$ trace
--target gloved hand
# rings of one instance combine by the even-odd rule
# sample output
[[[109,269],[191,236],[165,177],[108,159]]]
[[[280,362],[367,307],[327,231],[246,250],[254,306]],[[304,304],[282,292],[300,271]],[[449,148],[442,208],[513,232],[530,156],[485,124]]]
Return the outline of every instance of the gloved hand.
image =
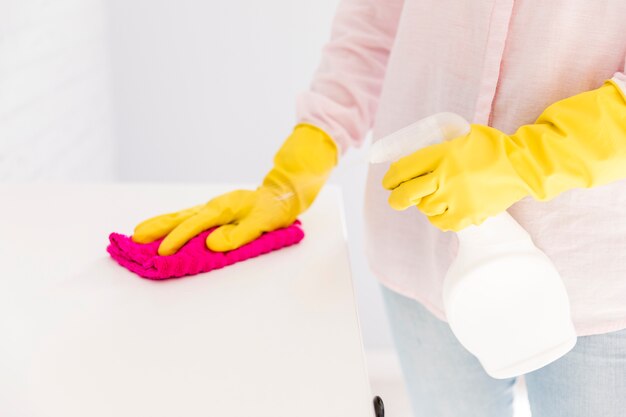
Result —
[[[569,189],[596,186],[626,177],[626,98],[614,81],[607,81],[602,87],[557,102],[547,108],[534,123],[520,127],[514,135],[507,135],[493,128],[481,125],[472,125],[470,133],[447,142],[424,148],[393,163],[383,179],[383,186],[392,191],[388,202],[395,210],[402,210],[415,205],[427,215],[432,224],[443,230],[459,231],[469,225],[482,223],[487,217],[500,213],[519,200],[529,195],[538,200],[548,200]]]
[[[204,204],[198,205],[178,212],[161,215],[147,220],[136,226],[132,239],[138,243],[148,243],[165,236],[158,249],[159,255],[172,255],[188,241],[203,231],[216,226],[221,226],[207,237],[206,246],[213,251],[227,251],[235,249],[253,240],[265,232],[288,226],[304,211],[310,206],[336,164],[338,157],[338,150],[334,141],[321,129],[309,124],[298,124],[274,157],[274,167],[265,177],[261,186],[254,190],[236,190],[217,197]]]

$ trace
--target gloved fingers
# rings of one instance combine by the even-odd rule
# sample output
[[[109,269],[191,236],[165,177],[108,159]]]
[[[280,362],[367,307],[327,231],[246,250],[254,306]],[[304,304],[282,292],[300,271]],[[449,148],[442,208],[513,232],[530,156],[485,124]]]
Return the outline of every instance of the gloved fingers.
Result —
[[[457,201],[455,202],[445,199],[438,195],[433,195],[423,199],[417,207],[426,214],[430,223],[443,231],[452,231],[457,232],[471,225],[479,225],[490,216],[499,213],[488,214],[484,211],[468,210],[464,205]]]
[[[449,217],[445,215],[445,212],[444,214],[433,216],[429,216],[427,217],[430,223],[439,229],[443,231],[448,231],[453,230],[450,225],[448,219],[449,221]]]
[[[401,184],[392,191],[388,200],[391,207],[396,210],[404,210],[412,206],[419,204],[423,197],[427,196],[435,192],[438,188],[438,178],[435,174],[431,173],[410,180]]]
[[[156,216],[143,221],[136,226],[133,233],[132,238],[134,242],[143,244],[152,242],[165,236],[173,230],[177,226],[184,221],[198,213],[206,204],[201,204],[196,206],[176,212]]]
[[[452,231],[457,232],[469,226],[474,225],[478,225],[482,223],[486,218],[477,219],[473,219],[469,217],[458,216],[453,213],[449,210],[446,210],[445,212],[439,215],[429,216],[428,219],[433,225],[443,231]]]
[[[233,250],[250,242],[260,236],[267,227],[261,219],[253,217],[246,217],[236,224],[229,224],[219,227],[207,236],[206,245],[210,250],[217,252],[223,252]]]
[[[390,165],[389,169],[383,179],[383,187],[390,190],[394,189],[404,182],[422,176],[431,172],[436,168],[445,152],[446,147],[446,143],[441,143],[424,148],[398,160]]]
[[[417,208],[424,213],[428,217],[440,216],[444,214],[449,211],[449,206],[448,202],[440,199],[437,194],[432,194],[429,196],[427,196],[421,199],[421,201],[417,204]]]
[[[231,223],[240,217],[253,204],[250,200],[250,191],[238,190],[215,198],[207,203],[200,212],[181,223],[170,232],[161,243],[158,250],[159,255],[164,256],[174,254],[187,242],[202,232],[213,227]]]

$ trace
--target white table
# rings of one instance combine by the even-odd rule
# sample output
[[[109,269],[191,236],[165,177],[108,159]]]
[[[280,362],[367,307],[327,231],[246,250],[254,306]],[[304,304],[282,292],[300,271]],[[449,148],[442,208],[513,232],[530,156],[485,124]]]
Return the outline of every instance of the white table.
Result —
[[[373,413],[350,274],[340,192],[335,188],[326,188],[309,211],[301,216],[306,235],[301,244],[220,270],[182,279],[157,282],[142,279],[117,265],[105,251],[109,231],[129,233],[138,221],[153,215],[194,205],[234,186],[128,184],[106,185],[0,185],[0,415],[10,417],[260,417],[372,417]]]

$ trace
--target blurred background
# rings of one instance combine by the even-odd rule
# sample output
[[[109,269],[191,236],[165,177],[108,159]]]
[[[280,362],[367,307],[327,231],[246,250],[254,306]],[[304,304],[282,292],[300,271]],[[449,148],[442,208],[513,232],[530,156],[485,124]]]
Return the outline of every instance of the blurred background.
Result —
[[[229,183],[245,183],[256,186],[271,166],[273,156],[295,123],[295,95],[306,88],[319,61],[322,44],[329,38],[331,22],[337,0],[300,1],[278,0],[257,1],[143,0],[0,0],[0,182],[48,181],[135,181]],[[363,252],[362,209],[367,146],[349,151],[329,181],[343,188],[353,275],[365,345],[369,353],[389,353],[392,347],[377,282],[368,270]],[[210,196],[198,196],[199,203]]]

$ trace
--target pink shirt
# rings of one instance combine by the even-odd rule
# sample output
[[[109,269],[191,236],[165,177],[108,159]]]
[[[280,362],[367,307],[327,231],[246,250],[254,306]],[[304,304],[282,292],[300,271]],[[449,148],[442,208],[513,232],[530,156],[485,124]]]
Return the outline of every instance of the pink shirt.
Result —
[[[430,1],[418,0],[342,0],[333,23],[332,38],[324,48],[322,61],[309,90],[298,97],[298,120],[318,125],[334,138],[344,153],[350,146],[359,146],[371,128],[375,140],[424,117],[443,111],[455,112],[474,123],[488,124],[511,134],[521,125],[532,123],[547,106],[561,99],[601,86],[604,80],[614,78],[626,92],[624,69],[626,62],[626,0],[523,0]],[[508,211],[530,234],[535,242],[554,262],[562,275],[569,292],[574,322],[580,335],[596,334],[626,328],[626,180],[587,190],[571,190],[548,202],[538,202],[526,197]],[[371,165],[368,174],[365,206],[368,258],[372,271],[387,286],[419,301],[438,317],[444,319],[442,304],[442,280],[455,253],[457,242],[455,234],[439,232],[416,208],[397,213],[387,205],[388,192],[380,184],[388,165]]]

